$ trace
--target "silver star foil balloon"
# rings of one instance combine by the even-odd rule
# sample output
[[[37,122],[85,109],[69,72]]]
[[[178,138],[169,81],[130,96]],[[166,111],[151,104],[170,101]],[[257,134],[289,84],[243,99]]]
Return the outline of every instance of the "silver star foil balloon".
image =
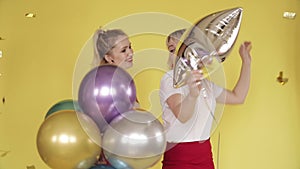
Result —
[[[218,69],[218,68],[225,59],[230,52],[237,38],[239,32],[242,16],[243,8],[234,8],[230,9],[221,11],[208,15],[197,22],[190,28],[185,32],[177,46],[176,53],[177,57],[175,63],[174,72],[173,86],[176,88],[180,87],[186,84],[185,80],[191,70],[203,70],[205,79],[208,76]]]

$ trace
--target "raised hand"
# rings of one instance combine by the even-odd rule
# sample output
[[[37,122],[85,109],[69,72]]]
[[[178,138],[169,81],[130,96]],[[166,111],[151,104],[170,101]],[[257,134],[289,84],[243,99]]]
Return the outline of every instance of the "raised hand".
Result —
[[[251,63],[251,56],[250,52],[252,48],[252,45],[250,41],[245,41],[240,47],[239,49],[239,53],[243,62],[246,63]]]

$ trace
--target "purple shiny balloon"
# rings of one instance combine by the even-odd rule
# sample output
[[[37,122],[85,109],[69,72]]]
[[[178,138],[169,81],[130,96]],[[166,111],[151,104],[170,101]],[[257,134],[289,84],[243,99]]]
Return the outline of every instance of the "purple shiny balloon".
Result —
[[[131,76],[123,69],[119,67],[112,65],[102,65],[93,69],[87,73],[81,82],[79,89],[78,102],[83,112],[91,117],[95,121],[99,128],[101,132],[105,131],[106,127],[114,118],[123,113],[133,108],[133,106],[136,100],[136,90],[134,82]]]

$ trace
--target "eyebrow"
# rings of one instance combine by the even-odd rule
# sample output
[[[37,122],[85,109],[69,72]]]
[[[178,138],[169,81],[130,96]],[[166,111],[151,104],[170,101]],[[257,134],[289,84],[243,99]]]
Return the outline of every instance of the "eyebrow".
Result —
[[[131,47],[131,43],[129,43],[129,45],[122,46],[120,49],[121,51],[127,48],[129,48],[130,45]]]
[[[175,45],[169,45],[168,48],[169,50],[172,46],[172,48],[175,48]]]

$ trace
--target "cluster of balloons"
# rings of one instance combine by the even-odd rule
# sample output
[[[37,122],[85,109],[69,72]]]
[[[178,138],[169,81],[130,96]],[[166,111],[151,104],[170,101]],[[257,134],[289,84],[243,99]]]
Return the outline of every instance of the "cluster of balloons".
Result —
[[[50,108],[47,113],[45,119],[38,132],[37,139],[37,145],[39,153],[44,162],[50,167],[54,169],[75,169],[138,169],[149,168],[159,161],[166,147],[165,133],[162,124],[153,114],[142,109],[135,109],[136,99],[136,90],[134,82],[132,78],[126,71],[119,67],[112,65],[103,65],[95,68],[88,72],[84,77],[81,82],[79,90],[78,101],[68,100],[64,100],[57,103]]]
[[[54,169],[144,169],[151,167],[159,161],[166,148],[166,140],[164,130],[162,125],[152,113],[139,109],[135,109],[136,99],[136,90],[134,82],[130,75],[122,68],[112,65],[103,65],[94,68],[85,75],[81,82],[78,95],[78,101],[68,100],[61,101],[52,106],[47,113],[44,120],[39,129],[37,136],[37,146],[39,154],[44,162],[50,167]],[[174,87],[182,87],[185,83],[186,74],[191,70],[206,69],[206,77],[217,69],[220,62],[223,62],[230,51],[237,37],[240,25],[242,13],[242,8],[234,8],[209,15],[202,19],[189,29],[185,33],[176,50],[176,64],[174,68]]]

